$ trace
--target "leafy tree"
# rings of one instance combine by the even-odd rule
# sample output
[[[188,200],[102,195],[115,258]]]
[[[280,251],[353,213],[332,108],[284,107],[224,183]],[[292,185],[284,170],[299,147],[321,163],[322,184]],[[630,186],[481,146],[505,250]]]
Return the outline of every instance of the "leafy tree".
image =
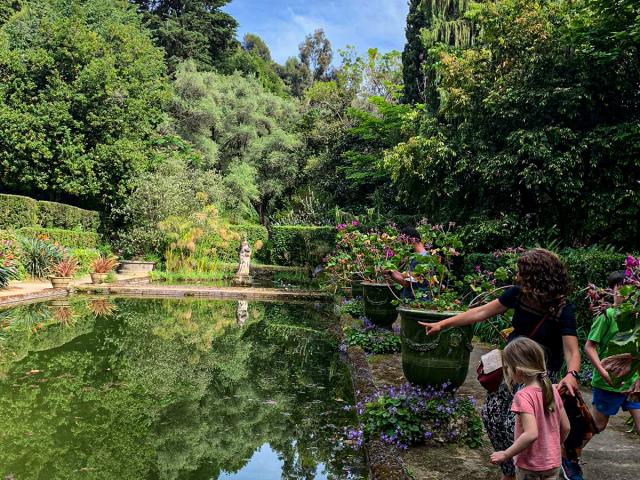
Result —
[[[248,33],[243,36],[242,48],[248,52],[253,53],[262,59],[266,62],[272,62],[271,54],[270,50],[266,43],[257,35]]]
[[[502,213],[520,217],[526,229],[543,234],[555,230],[565,243],[610,242],[625,246],[637,246],[639,206],[635,200],[640,193],[640,116],[638,35],[640,6],[631,0],[616,2],[611,0],[547,1],[502,0],[488,3],[473,13],[482,33],[474,46],[456,51],[441,49],[437,54],[438,87],[442,101],[436,114],[420,106],[405,116],[404,140],[387,153],[385,164],[403,198],[419,199],[430,216],[465,221],[474,215],[498,219]]]
[[[134,11],[121,2],[86,2],[78,0],[31,0],[28,8],[10,18],[0,30],[0,130],[0,185],[5,190],[41,197],[66,200],[107,211],[122,202],[129,192],[128,180],[148,167],[151,157],[147,143],[148,138],[164,120],[163,106],[169,98],[170,92],[161,50],[155,47]]]
[[[301,140],[296,130],[300,106],[293,100],[279,97],[265,90],[256,79],[246,78],[237,73],[227,76],[209,72],[200,72],[191,64],[186,64],[177,71],[175,84],[178,97],[173,108],[177,131],[195,145],[204,153],[207,165],[220,170],[226,176],[231,174],[234,179],[235,191],[253,195],[254,190],[251,184],[256,186],[258,194],[252,203],[262,223],[266,220],[270,208],[283,200],[288,192],[296,187],[300,176],[301,164]],[[238,167],[244,163],[249,167]]]
[[[277,73],[287,86],[291,94],[296,97],[301,98],[304,94],[305,90],[312,84],[312,76],[308,66],[302,62],[296,57],[289,57],[283,66],[276,66]]]
[[[200,66],[207,68],[220,65],[232,51],[236,43],[235,36],[237,25],[236,20],[220,9],[230,0],[128,0],[132,3],[137,5],[139,11],[144,13],[147,20],[148,27],[152,30],[157,44],[165,49],[167,62],[172,72],[180,62],[191,59],[195,61]]]
[[[19,11],[23,3],[22,0],[0,0],[0,26],[7,21],[9,17],[13,15],[17,11]]]
[[[333,53],[330,41],[326,37],[324,30],[319,29],[306,36],[304,42],[299,45],[299,59],[309,70],[312,74],[315,81],[328,79],[330,66],[333,58]]]

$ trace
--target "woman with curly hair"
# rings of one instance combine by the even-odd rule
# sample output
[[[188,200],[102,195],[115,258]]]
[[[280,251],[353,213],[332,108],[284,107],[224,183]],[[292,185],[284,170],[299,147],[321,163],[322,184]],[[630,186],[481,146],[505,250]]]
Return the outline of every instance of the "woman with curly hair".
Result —
[[[528,251],[519,258],[515,285],[504,292],[500,298],[489,303],[436,323],[422,323],[428,335],[433,335],[446,328],[469,325],[484,321],[513,309],[512,325],[513,330],[506,342],[525,336],[534,340],[544,349],[549,376],[556,382],[566,386],[571,395],[579,389],[577,379],[581,361],[578,342],[574,305],[566,301],[570,290],[570,284],[566,268],[558,256],[544,249],[538,248]],[[494,448],[499,451],[508,448],[514,441],[515,414],[511,410],[513,394],[504,382],[497,390],[489,393],[481,413],[486,430]],[[504,480],[515,480],[515,465],[510,461],[501,465]],[[562,379],[558,376],[564,360],[567,365],[567,375]]]

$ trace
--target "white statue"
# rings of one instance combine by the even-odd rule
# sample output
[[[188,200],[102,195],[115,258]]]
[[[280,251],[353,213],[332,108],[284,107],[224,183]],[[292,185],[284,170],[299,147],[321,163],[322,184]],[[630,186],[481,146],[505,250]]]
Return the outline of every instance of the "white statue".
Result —
[[[252,251],[246,239],[242,243],[239,250],[239,266],[232,282],[237,285],[251,285],[250,268],[250,263],[251,255]]]
[[[248,301],[238,301],[236,313],[237,324],[240,326],[243,326],[248,318],[249,314],[248,309]]]

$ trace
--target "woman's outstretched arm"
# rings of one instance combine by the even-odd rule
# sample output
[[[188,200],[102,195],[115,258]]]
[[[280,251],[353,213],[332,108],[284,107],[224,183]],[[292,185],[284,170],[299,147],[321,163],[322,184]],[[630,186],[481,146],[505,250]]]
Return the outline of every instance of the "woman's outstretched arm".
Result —
[[[509,308],[503,305],[496,299],[484,305],[474,308],[455,316],[438,322],[432,323],[419,322],[420,325],[424,326],[427,334],[430,335],[434,334],[445,328],[469,325],[481,322],[501,314],[507,311]]]

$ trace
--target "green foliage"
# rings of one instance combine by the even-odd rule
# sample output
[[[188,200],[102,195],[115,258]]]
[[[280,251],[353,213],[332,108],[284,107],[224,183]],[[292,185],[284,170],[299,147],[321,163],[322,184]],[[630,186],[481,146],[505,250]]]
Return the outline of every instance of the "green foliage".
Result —
[[[37,238],[20,238],[21,250],[21,256],[20,260],[26,271],[31,277],[38,278],[43,278],[52,274],[56,265],[66,257],[68,251],[59,245]]]
[[[94,248],[70,248],[69,251],[69,256],[77,261],[78,265],[77,269],[79,274],[85,274],[91,272],[91,267],[94,261],[101,257],[100,251]]]
[[[300,60],[312,74],[313,80],[327,80],[329,69],[333,56],[331,44],[322,29],[316,29],[313,33],[306,36],[304,41],[299,45],[299,56]]]
[[[465,18],[465,12],[469,5],[469,0],[410,0],[407,21],[406,35],[407,41],[402,57],[404,68],[404,100],[408,103],[425,103],[433,106],[437,105],[436,77],[433,67],[437,60],[428,50],[439,44],[459,48],[471,45],[477,33],[476,27],[469,19]]]
[[[10,280],[18,280],[20,277],[19,265],[17,259],[19,255],[16,255],[17,249],[17,245],[15,240],[7,239],[2,239],[0,236],[0,289],[5,288],[8,284]]]
[[[297,184],[301,171],[300,151],[302,144],[296,130],[298,106],[294,100],[282,98],[265,90],[257,79],[247,78],[238,73],[226,76],[209,72],[199,72],[192,63],[186,63],[177,71],[175,84],[177,97],[172,108],[177,130],[185,138],[190,141],[202,152],[207,166],[219,170],[225,177],[225,182],[230,190],[228,210],[243,211],[254,208],[263,224],[271,206],[283,201]]]
[[[16,229],[38,225],[47,228],[55,228],[84,230],[96,233],[100,225],[100,218],[98,212],[81,209],[73,206],[60,203],[44,201],[38,201],[28,197],[14,195],[0,194],[0,228],[9,228]]]
[[[357,346],[362,348],[365,352],[373,354],[390,354],[399,352],[401,348],[401,341],[399,336],[393,332],[380,329],[358,330],[360,329],[347,329],[345,333],[345,341],[348,346]]]
[[[45,228],[76,229],[81,229],[90,232],[97,232],[100,225],[100,217],[98,212],[85,210],[80,208],[55,202],[38,201],[38,224]]]
[[[608,275],[615,271],[624,270],[625,260],[625,255],[612,248],[600,247],[595,245],[588,248],[578,249],[565,249],[560,252],[561,257],[566,266],[575,289],[583,289],[590,284],[601,285],[606,285]]]
[[[355,318],[359,318],[365,315],[364,310],[364,303],[362,299],[354,299],[348,300],[344,300],[340,306],[340,314],[345,315],[349,315]]]
[[[324,256],[328,254],[334,246],[335,228],[327,226],[322,227],[312,226],[272,226],[270,232],[270,237],[268,245],[270,262],[278,265],[301,266],[315,266],[321,263]]]
[[[462,444],[472,448],[478,448],[482,442],[482,423],[475,408],[473,399],[453,394],[445,389],[420,389],[409,384],[405,384],[399,388],[392,387],[376,393],[373,397],[356,406],[363,426],[360,434],[366,439],[379,436],[384,442],[396,445],[403,449],[415,444],[437,442]]]
[[[171,71],[174,71],[179,63],[186,60],[194,60],[201,66],[207,68],[220,65],[236,43],[235,35],[238,24],[236,20],[221,9],[230,0],[159,0],[129,0],[137,5],[139,11],[145,13],[148,27],[152,30],[156,43],[165,50],[167,62]]]
[[[10,18],[0,29],[0,69],[3,79],[0,83],[0,166],[3,172],[0,183],[3,190],[99,206],[106,212],[128,195],[128,180],[147,166],[150,156],[145,140],[164,119],[163,106],[169,98],[169,83],[166,77],[162,51],[154,46],[139,17],[125,2],[87,2],[79,0],[29,0],[29,6]]]
[[[21,196],[13,195],[0,194],[0,228],[5,229],[14,229],[38,224],[38,202],[31,198]]]
[[[100,237],[97,233],[72,230],[68,230],[53,228],[31,227],[25,227],[17,230],[18,235],[29,238],[40,238],[52,242],[57,243],[65,247],[74,248],[97,248],[100,243]]]

